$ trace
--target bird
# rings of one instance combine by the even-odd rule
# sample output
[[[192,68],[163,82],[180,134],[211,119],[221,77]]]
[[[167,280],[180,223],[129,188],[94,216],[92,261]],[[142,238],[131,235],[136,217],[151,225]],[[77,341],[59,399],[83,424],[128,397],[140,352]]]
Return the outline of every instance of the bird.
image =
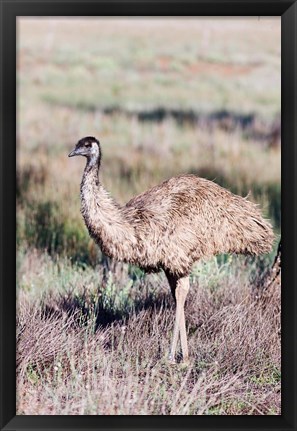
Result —
[[[261,215],[259,207],[247,198],[236,195],[212,181],[190,174],[182,174],[168,179],[131,199],[124,205],[119,205],[103,186],[99,175],[102,155],[101,144],[94,136],[86,136],[78,141],[68,157],[86,156],[86,163],[80,186],[81,213],[90,235],[101,249],[104,254],[111,258],[138,266],[147,272],[165,272],[176,307],[174,325],[168,360],[175,364],[177,345],[180,340],[183,362],[189,362],[189,354],[185,321],[184,307],[189,288],[189,276],[194,263],[222,253],[230,253],[250,255],[257,255],[270,252],[274,239],[272,224]]]

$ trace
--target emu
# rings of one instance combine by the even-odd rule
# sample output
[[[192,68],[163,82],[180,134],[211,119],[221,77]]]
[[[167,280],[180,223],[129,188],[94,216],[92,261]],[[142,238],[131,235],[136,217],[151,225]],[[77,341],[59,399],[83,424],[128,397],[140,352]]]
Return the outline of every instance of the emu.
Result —
[[[79,140],[69,157],[81,155],[87,159],[80,187],[81,203],[81,212],[90,235],[106,255],[119,261],[128,262],[139,266],[148,272],[165,271],[176,306],[175,322],[169,356],[169,360],[174,362],[178,339],[180,339],[184,363],[188,361],[188,349],[184,311],[184,306],[189,287],[189,276],[193,262],[222,253],[233,253],[257,255],[271,251],[274,235],[270,223],[262,217],[258,207],[247,199],[234,194],[211,181],[188,174],[171,178],[133,198],[124,206],[118,205],[100,183],[99,176],[101,157],[101,147],[99,141],[94,137],[89,136]]]

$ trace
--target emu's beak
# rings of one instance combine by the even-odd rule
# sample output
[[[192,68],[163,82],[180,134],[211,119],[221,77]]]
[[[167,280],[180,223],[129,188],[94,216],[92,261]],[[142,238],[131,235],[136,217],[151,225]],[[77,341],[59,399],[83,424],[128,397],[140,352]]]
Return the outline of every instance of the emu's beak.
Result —
[[[69,154],[68,157],[72,157],[78,155],[78,152],[77,154],[76,149],[72,150]]]

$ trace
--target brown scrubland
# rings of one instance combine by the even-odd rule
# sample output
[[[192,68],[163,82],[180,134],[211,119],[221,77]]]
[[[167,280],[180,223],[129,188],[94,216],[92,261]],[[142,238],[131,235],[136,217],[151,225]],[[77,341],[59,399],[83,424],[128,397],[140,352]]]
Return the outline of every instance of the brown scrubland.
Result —
[[[280,184],[280,25],[279,19],[181,20],[36,19],[22,18],[18,20],[17,235],[17,414],[24,415],[94,415],[281,415],[281,326],[280,275],[270,284],[264,281],[276,255],[280,232],[281,189]],[[190,274],[190,288],[185,308],[190,356],[189,366],[185,367],[178,356],[176,365],[169,365],[166,360],[175,316],[175,307],[164,273],[147,275],[136,266],[116,262],[106,258],[90,238],[80,213],[79,183],[84,164],[83,160],[69,160],[67,156],[79,138],[89,135],[98,136],[103,147],[102,182],[120,204],[168,178],[187,173],[206,178],[258,204],[265,217],[272,223],[276,239],[271,253],[256,257],[221,255],[195,263]]]

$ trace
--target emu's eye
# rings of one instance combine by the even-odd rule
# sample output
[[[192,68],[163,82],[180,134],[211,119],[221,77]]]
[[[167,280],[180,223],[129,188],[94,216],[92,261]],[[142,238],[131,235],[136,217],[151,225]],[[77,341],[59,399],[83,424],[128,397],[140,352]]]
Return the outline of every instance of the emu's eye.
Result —
[[[87,143],[86,142],[85,147],[89,148],[93,145],[91,143]]]

